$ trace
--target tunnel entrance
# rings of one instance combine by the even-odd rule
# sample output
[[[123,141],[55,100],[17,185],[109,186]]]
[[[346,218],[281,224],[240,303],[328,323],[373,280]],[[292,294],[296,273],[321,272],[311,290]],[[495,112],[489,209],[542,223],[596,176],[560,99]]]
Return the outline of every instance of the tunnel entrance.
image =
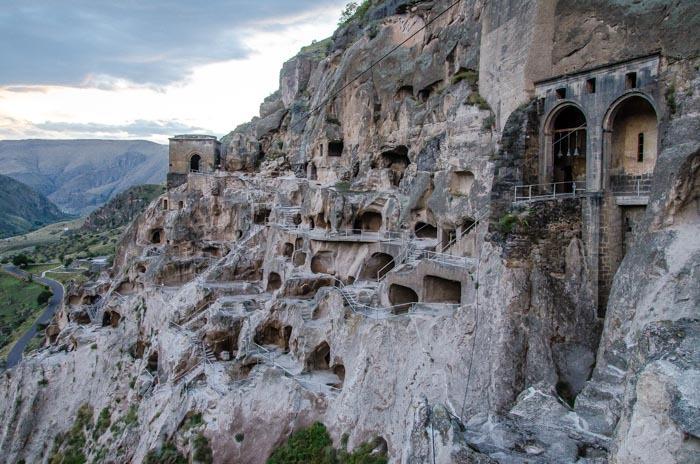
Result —
[[[431,302],[440,303],[461,304],[461,282],[450,280],[435,276],[428,275],[425,276],[423,281],[424,293],[424,302]]]
[[[389,300],[392,306],[394,306],[394,313],[402,313],[407,312],[413,303],[418,303],[419,299],[417,293],[411,288],[397,284],[392,284],[389,288]]]
[[[102,323],[102,327],[106,327],[109,326],[113,328],[116,328],[120,322],[121,316],[118,312],[109,310],[108,310],[103,313]]]
[[[271,213],[271,210],[267,208],[260,208],[262,209],[257,209],[254,215],[254,223],[257,224],[267,224],[269,220],[269,217]]]
[[[394,268],[394,260],[392,256],[385,253],[378,252],[373,254],[366,262],[360,275],[360,280],[379,280],[387,273]]]
[[[342,140],[337,140],[328,142],[328,157],[338,157],[342,156],[344,148],[344,144]]]

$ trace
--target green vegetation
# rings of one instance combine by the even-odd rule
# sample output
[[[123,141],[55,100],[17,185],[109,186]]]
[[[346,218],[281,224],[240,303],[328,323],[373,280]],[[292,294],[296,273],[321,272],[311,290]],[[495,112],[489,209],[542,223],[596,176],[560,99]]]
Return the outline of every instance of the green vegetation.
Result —
[[[52,454],[49,460],[49,464],[83,464],[87,462],[84,450],[87,441],[86,434],[93,426],[92,418],[94,410],[88,403],[81,405],[78,410],[72,427],[67,433],[58,435],[55,439]]]
[[[666,104],[668,108],[670,115],[674,115],[677,110],[676,91],[675,86],[672,82],[666,89],[665,94]]]
[[[345,450],[337,450],[333,448],[331,439],[324,425],[317,422],[308,428],[300,430],[291,435],[287,442],[275,450],[268,460],[266,464],[300,464],[304,463],[317,464],[386,464],[388,461],[385,453],[373,453],[377,443],[364,443],[351,453]],[[343,444],[344,448],[347,443],[347,438]]]
[[[473,90],[478,90],[478,74],[475,70],[471,69],[467,69],[461,68],[457,73],[453,75],[450,82],[454,85],[464,80],[466,80],[472,89]]]
[[[5,356],[16,339],[26,332],[43,310],[43,305],[38,302],[41,294],[49,290],[37,283],[17,278],[4,272],[0,272],[0,350],[0,355]]]
[[[518,215],[511,213],[507,213],[499,219],[497,227],[500,232],[505,235],[510,234],[515,226],[520,222]]]
[[[193,441],[193,457],[195,461],[205,464],[211,464],[213,461],[213,454],[208,438],[201,433],[198,433],[195,437]]]
[[[105,407],[101,411],[98,417],[93,433],[93,437],[96,439],[98,438],[107,431],[111,424],[111,413],[109,409]]]
[[[332,38],[330,37],[320,41],[314,41],[309,45],[301,49],[299,53],[305,55],[310,55],[320,60],[326,57],[328,54],[332,45]]]
[[[363,20],[370,7],[372,6],[372,0],[364,0],[359,4],[353,1],[347,4],[341,14],[338,24],[339,27],[345,26],[353,22],[359,22]]]
[[[67,216],[47,198],[30,187],[16,180],[6,176],[0,175],[0,238],[26,233],[50,223],[65,219]]]
[[[169,442],[157,449],[150,450],[147,454],[143,464],[187,464],[187,460],[178,450],[173,443]]]
[[[491,110],[490,106],[488,103],[478,92],[472,91],[468,97],[466,103],[472,106],[477,106],[481,110]]]
[[[193,413],[191,410],[186,416],[184,421],[183,428],[186,431],[200,426],[204,424],[203,418],[201,413]]]

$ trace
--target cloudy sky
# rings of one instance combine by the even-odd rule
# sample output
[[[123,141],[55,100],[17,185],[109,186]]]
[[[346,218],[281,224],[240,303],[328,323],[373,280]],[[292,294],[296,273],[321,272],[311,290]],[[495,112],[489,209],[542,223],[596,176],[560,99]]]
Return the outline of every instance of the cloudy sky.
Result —
[[[209,0],[205,2],[180,0],[8,0],[0,10],[0,139],[43,138],[79,138],[146,139],[164,143],[171,134],[190,132],[209,133],[220,136],[257,114],[259,103],[278,87],[278,74],[282,64],[303,46],[332,34],[346,0]]]

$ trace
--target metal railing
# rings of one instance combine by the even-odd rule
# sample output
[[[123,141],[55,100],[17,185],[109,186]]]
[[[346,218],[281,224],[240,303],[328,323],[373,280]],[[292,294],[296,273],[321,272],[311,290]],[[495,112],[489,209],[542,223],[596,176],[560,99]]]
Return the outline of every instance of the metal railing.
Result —
[[[441,253],[444,253],[464,237],[470,233],[481,221],[487,217],[489,212],[488,208],[485,208],[477,212],[476,219],[466,228],[460,232],[456,234],[454,238],[441,248]]]
[[[359,241],[392,241],[401,240],[405,237],[403,232],[395,231],[370,231],[362,229],[346,229],[328,230],[320,228],[311,229],[300,225],[277,223],[270,222],[270,224],[277,226],[287,231],[302,233],[312,238],[325,239],[356,239]]]
[[[571,198],[584,195],[586,192],[586,185],[585,181],[571,181],[567,182],[558,182],[543,184],[536,184],[517,186],[514,187],[514,203],[524,203],[538,201],[545,201],[560,198]]]
[[[648,196],[651,192],[651,185],[647,184],[643,185],[642,183],[642,179],[636,179],[633,185],[631,190],[621,190],[618,188],[614,188],[612,191],[613,194],[617,196]]]

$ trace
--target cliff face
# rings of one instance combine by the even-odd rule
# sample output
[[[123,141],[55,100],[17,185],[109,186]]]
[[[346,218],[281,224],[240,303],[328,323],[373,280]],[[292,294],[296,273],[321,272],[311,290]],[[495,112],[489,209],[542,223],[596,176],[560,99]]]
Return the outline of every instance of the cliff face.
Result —
[[[449,9],[448,1],[408,2],[389,0],[377,4],[326,41],[309,47],[283,66],[279,90],[262,104],[260,117],[224,138],[226,172],[189,175],[187,182],[155,201],[124,235],[111,274],[68,292],[65,308],[47,331],[48,346],[0,378],[0,450],[11,461],[36,462],[77,452],[107,462],[141,462],[151,450],[173,449],[194,454],[206,441],[215,462],[262,462],[294,430],[320,420],[327,425],[336,444],[353,448],[376,437],[393,462],[640,462],[652,454],[658,462],[681,463],[697,459],[697,300],[697,173],[698,85],[695,54],[685,50],[678,61],[662,57],[664,85],[675,88],[673,106],[660,121],[663,134],[645,226],[619,268],[606,312],[597,307],[587,257],[584,201],[578,197],[513,208],[507,195],[514,183],[528,176],[538,152],[539,113],[528,92],[536,79],[623,57],[601,52],[589,61],[585,45],[561,54],[562,37],[600,36],[567,19],[567,2],[464,1]],[[573,4],[582,14],[615,31],[620,50],[668,44],[665,34],[636,46],[634,15],[648,15],[647,6],[618,6],[624,20],[608,24],[596,5]],[[401,43],[399,48],[367,73],[354,76]]]

